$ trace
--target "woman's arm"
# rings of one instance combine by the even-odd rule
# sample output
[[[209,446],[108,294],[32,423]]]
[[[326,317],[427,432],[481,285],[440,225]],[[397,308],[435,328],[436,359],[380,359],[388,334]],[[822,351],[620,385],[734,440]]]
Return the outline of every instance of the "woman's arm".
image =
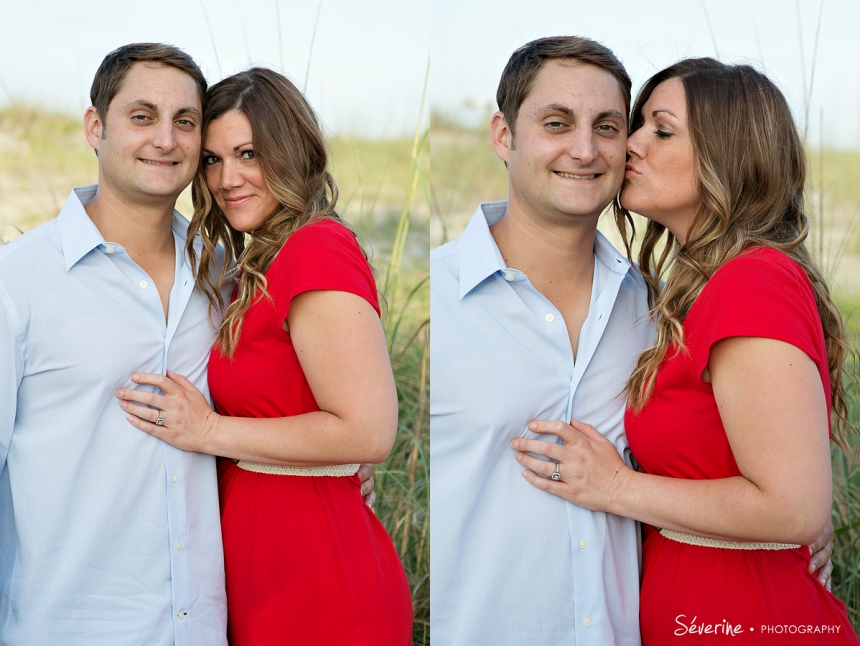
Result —
[[[688,480],[637,473],[625,466],[614,447],[590,426],[574,422],[572,427],[559,422],[531,422],[529,429],[556,434],[565,441],[565,445],[522,439],[513,441],[513,448],[547,456],[560,462],[561,481],[555,482],[534,474],[551,475],[555,465],[518,452],[517,458],[531,470],[523,473],[532,484],[584,507],[625,516],[659,527],[710,538],[807,544],[813,541],[829,519],[832,487],[826,402],[816,365],[803,351],[787,343],[764,338],[731,337],[713,345],[708,366],[715,396],[732,451],[742,476],[715,480]]]
[[[132,424],[179,448],[243,460],[281,465],[308,466],[383,461],[392,449],[397,425],[397,397],[383,330],[376,311],[366,300],[352,293],[336,291],[309,291],[296,296],[292,301],[286,323],[300,363],[321,411],[288,417],[267,419],[225,417],[213,412],[203,396],[185,379],[177,375],[137,375],[136,383],[155,385],[165,391],[162,395],[127,389],[118,392]],[[164,426],[154,424],[158,412],[135,402],[163,411]]]

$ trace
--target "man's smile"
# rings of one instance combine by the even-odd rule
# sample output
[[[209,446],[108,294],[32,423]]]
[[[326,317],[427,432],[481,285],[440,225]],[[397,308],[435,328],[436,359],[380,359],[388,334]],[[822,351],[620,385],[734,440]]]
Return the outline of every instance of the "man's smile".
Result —
[[[557,175],[561,177],[569,179],[582,180],[590,180],[595,179],[601,176],[603,174],[577,174],[569,173],[558,171],[552,171]]]
[[[139,158],[139,162],[140,161],[147,164],[159,166],[174,166],[179,164],[181,162],[175,161],[158,161]]]

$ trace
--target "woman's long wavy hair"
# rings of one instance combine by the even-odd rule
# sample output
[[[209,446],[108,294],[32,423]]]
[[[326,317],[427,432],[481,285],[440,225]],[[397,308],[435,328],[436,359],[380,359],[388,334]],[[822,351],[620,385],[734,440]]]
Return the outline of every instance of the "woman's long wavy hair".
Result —
[[[653,221],[648,223],[639,255],[639,268],[648,286],[650,313],[657,327],[657,344],[643,353],[627,385],[628,405],[635,411],[640,411],[653,392],[657,370],[671,348],[686,352],[682,324],[705,284],[721,266],[752,246],[766,246],[787,254],[802,267],[812,284],[824,332],[829,367],[835,440],[846,449],[846,433],[851,430],[843,383],[843,363],[850,349],[844,339],[843,321],[820,271],[813,261],[804,242],[810,228],[804,209],[806,162],[804,150],[785,97],[768,78],[748,65],[727,65],[710,58],[686,59],[653,76],[642,88],[634,106],[630,126],[631,134],[644,124],[643,108],[656,86],[669,79],[679,78],[686,93],[687,115],[699,180],[700,202],[683,246],[665,227]],[[631,216],[621,205],[624,189],[615,203],[615,216],[629,256],[635,233]],[[658,245],[665,234],[665,247],[658,253]]]
[[[315,113],[299,90],[284,76],[266,68],[252,68],[221,81],[208,90],[203,125],[203,137],[211,122],[234,110],[244,112],[251,124],[253,149],[267,186],[280,205],[265,221],[262,226],[246,235],[232,229],[207,188],[204,165],[200,166],[192,184],[193,216],[188,230],[187,250],[198,287],[206,293],[210,302],[210,313],[223,310],[225,303],[220,288],[230,281],[236,280],[237,295],[226,311],[219,330],[216,344],[224,356],[232,357],[241,334],[244,315],[253,302],[261,297],[268,297],[265,273],[286,240],[302,226],[322,218],[340,220],[334,209],[338,196],[337,186],[327,167],[327,152],[322,132]],[[203,245],[198,265],[194,244],[196,233],[201,235]],[[228,254],[224,262],[217,262],[216,249],[220,243]]]

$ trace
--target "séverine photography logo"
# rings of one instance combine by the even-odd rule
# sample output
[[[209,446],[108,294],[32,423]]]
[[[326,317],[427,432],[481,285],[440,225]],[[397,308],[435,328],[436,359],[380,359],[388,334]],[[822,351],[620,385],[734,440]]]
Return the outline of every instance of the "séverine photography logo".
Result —
[[[781,624],[764,624],[757,626],[740,623],[736,624],[725,619],[715,623],[699,622],[697,615],[690,618],[684,614],[678,614],[675,619],[677,627],[674,632],[674,636],[697,635],[716,635],[733,637],[746,633],[757,633],[765,635],[782,634],[818,635],[831,634],[839,634],[842,625]]]

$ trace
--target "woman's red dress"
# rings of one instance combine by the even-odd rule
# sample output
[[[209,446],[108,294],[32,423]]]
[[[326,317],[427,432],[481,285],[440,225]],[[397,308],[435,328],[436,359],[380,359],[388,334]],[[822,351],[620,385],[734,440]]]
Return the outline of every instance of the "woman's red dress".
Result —
[[[644,473],[687,479],[718,479],[741,475],[732,453],[710,385],[700,380],[713,344],[728,337],[763,337],[787,342],[803,350],[817,364],[829,408],[831,398],[829,373],[822,327],[810,281],[801,267],[786,255],[772,249],[756,248],[723,265],[705,286],[683,324],[688,353],[669,352],[661,365],[652,397],[638,416],[628,410],[624,421],[631,449]],[[718,644],[781,645],[860,644],[848,620],[844,604],[826,590],[809,570],[809,547],[778,550],[742,550],[690,545],[668,539],[646,526],[640,611],[643,646],[662,646],[666,644]]]
[[[404,646],[411,643],[412,609],[408,583],[397,553],[384,527],[362,500],[358,477],[272,475],[243,470],[228,460],[219,460],[219,486],[227,587],[229,640],[233,646],[318,645]],[[271,301],[261,298],[246,313],[239,343],[232,361],[213,349],[209,365],[209,385],[217,410],[226,416],[268,418],[298,415],[319,410],[289,337],[282,327],[294,296],[310,290],[346,291],[364,297],[379,312],[374,280],[369,266],[354,236],[340,223],[324,220],[303,227],[289,238],[266,274]]]

